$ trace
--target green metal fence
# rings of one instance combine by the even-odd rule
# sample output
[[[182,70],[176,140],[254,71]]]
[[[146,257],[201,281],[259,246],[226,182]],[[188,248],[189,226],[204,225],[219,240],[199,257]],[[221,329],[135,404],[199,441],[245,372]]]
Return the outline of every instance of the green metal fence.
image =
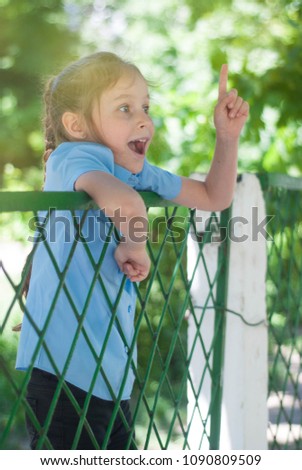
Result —
[[[203,250],[211,237],[211,232],[197,233],[194,211],[174,206],[151,193],[141,193],[148,209],[150,228],[148,250],[152,263],[151,275],[139,286],[134,338],[138,345],[138,364],[136,368],[130,354],[125,373],[132,368],[136,377],[132,400],[132,420],[129,447],[144,449],[191,449],[190,432],[193,419],[197,416],[200,423],[198,443],[201,448],[219,449],[225,324],[225,313],[229,314],[227,308],[228,252],[228,239],[222,232],[215,278],[207,275],[207,262]],[[267,215],[272,217],[267,227],[270,236],[267,242],[268,259],[267,278],[267,314],[269,330],[268,446],[272,449],[302,449],[302,376],[301,372],[302,336],[302,180],[281,175],[260,175]],[[40,433],[38,448],[52,448],[47,436],[47,426],[51,417],[51,410],[43,430],[39,425],[25,400],[25,392],[30,373],[15,372],[14,366],[19,333],[13,332],[11,328],[23,318],[24,298],[20,295],[29,264],[20,278],[22,262],[16,257],[8,269],[6,261],[0,265],[0,290],[1,294],[0,317],[0,447],[17,449],[28,447],[24,423],[24,412],[28,413]],[[32,234],[28,222],[41,210],[84,209],[83,218],[92,205],[87,195],[76,193],[0,193],[0,219],[1,239],[7,231],[25,242]],[[193,305],[190,291],[201,262],[205,274],[203,285],[205,302],[202,307]],[[84,415],[88,408],[81,409],[73,399],[62,376],[54,399],[53,408],[61,388],[65,390],[79,415],[78,433],[72,448],[76,448],[81,428],[90,429]],[[207,346],[200,332],[206,313],[213,312],[215,328],[212,341]],[[192,236],[198,242],[198,253],[187,277],[187,239]],[[205,364],[198,383],[192,373],[191,360],[198,347],[203,355],[201,363]],[[200,407],[199,397],[203,390],[206,376],[210,377],[212,385],[210,399],[206,409]],[[230,210],[222,212],[220,222],[212,213],[213,226],[226,227],[231,214]],[[195,326],[195,336],[188,342],[188,318]],[[113,397],[116,404],[114,414],[119,414],[119,397]],[[107,444],[94,442],[96,448],[105,448]],[[115,310],[119,297],[112,306],[113,323]],[[194,403],[187,406],[188,396],[193,397]],[[101,367],[102,355],[94,358]],[[24,251],[29,252],[32,247],[28,242]],[[134,343],[125,347],[133,351]],[[126,342],[123,332],[119,328],[122,339]],[[77,317],[81,330],[81,317]],[[95,282],[102,282],[96,275]],[[19,265],[14,270],[14,261]],[[243,312],[232,312],[240,316]],[[102,261],[96,264],[96,270]]]
[[[205,284],[215,321],[215,332],[209,348],[205,348],[198,329],[201,320],[197,319],[190,295],[190,288],[199,262],[205,263],[203,256],[203,247],[209,241],[210,233],[202,237],[196,233],[194,212],[180,207],[175,207],[151,193],[141,193],[149,210],[150,234],[147,247],[152,263],[151,272],[147,280],[142,283],[137,291],[138,297],[133,344],[128,344],[122,329],[115,314],[123,284],[115,302],[111,304],[112,319],[109,330],[114,323],[129,352],[129,358],[125,370],[125,378],[130,368],[135,372],[135,383],[132,401],[132,418],[128,447],[144,449],[190,449],[189,433],[192,417],[196,412],[201,418],[204,427],[200,429],[200,445],[209,448],[218,448],[219,440],[221,397],[221,376],[223,352],[224,320],[223,310],[226,302],[227,256],[227,238],[221,245],[215,280]],[[82,429],[86,428],[96,449],[106,447],[114,418],[118,414],[125,420],[120,408],[120,396],[111,395],[115,403],[113,415],[104,442],[96,442],[86,418],[92,387],[82,410],[74,398],[62,375],[58,373],[59,381],[44,427],[40,426],[32,410],[24,399],[31,369],[25,373],[14,371],[14,364],[19,333],[12,332],[12,326],[22,320],[22,314],[26,315],[35,326],[21,293],[30,265],[32,253],[20,278],[21,266],[18,273],[12,273],[1,261],[0,366],[0,445],[2,449],[28,447],[24,423],[24,413],[33,422],[40,435],[37,448],[52,449],[51,444],[47,436],[47,430],[61,390],[65,391],[79,416],[78,430],[71,448],[76,448]],[[0,195],[1,230],[2,234],[15,222],[14,215],[18,214],[18,224],[23,220],[22,233],[24,242],[33,234],[30,230],[29,220],[38,215],[38,211],[47,210],[49,216],[52,211],[83,209],[83,219],[94,205],[84,193],[2,193]],[[191,376],[190,361],[197,344],[201,343],[206,365],[200,383],[194,383]],[[187,279],[186,262],[187,238],[193,235],[198,239],[199,252],[191,278]],[[49,250],[49,262],[53,263],[60,279],[60,287],[68,296],[78,322],[78,332],[83,331],[83,312],[77,311],[64,283],[65,272],[60,271]],[[206,410],[199,408],[198,396],[202,388],[205,374],[210,374],[212,381],[211,399]],[[188,349],[187,334],[188,314],[195,321],[197,328],[192,344]],[[97,262],[92,260],[87,243],[87,256],[94,265],[96,274],[93,282],[103,284],[98,273],[104,253]],[[189,416],[187,409],[187,398],[188,388],[196,401]],[[95,354],[96,374],[102,371],[103,348],[99,355]],[[75,228],[78,232],[74,245],[84,238],[80,226],[74,217]],[[132,354],[136,340],[138,344],[138,366],[134,364]],[[39,332],[41,345],[48,323]],[[223,217],[229,217],[229,212],[225,211]],[[33,247],[27,243],[27,252]],[[55,370],[56,365],[50,356]],[[89,339],[86,334],[86,340],[89,345]]]
[[[302,298],[302,179],[275,174],[268,174],[260,177],[266,205],[267,215],[273,216],[267,227],[271,238],[268,244],[267,295],[267,316],[269,324],[269,386],[268,399],[269,415],[268,438],[270,449],[302,449]]]

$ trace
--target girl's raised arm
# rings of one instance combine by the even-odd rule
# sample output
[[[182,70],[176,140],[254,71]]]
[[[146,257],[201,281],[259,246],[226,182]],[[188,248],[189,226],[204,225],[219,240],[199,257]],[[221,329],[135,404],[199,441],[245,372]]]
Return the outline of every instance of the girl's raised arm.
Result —
[[[212,211],[213,210],[222,210],[228,207],[232,201],[236,180],[239,137],[243,127],[249,115],[249,104],[239,96],[236,88],[227,93],[228,66],[224,64],[221,70],[219,82],[218,97],[218,102],[215,108],[214,117],[214,122],[216,129],[216,143],[214,155],[210,170],[204,182],[197,181],[189,178],[182,178],[182,188],[180,193],[174,202],[189,207]]]

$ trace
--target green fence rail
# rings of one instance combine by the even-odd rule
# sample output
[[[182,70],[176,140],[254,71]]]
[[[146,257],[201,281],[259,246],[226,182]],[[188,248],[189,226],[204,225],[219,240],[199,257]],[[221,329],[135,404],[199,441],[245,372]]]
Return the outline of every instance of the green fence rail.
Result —
[[[272,217],[268,225],[269,239],[267,244],[268,252],[267,285],[267,315],[269,327],[269,387],[268,396],[269,418],[268,434],[269,448],[274,449],[302,449],[302,301],[302,179],[276,174],[260,175],[261,183],[265,200],[267,215]]]
[[[110,327],[115,324],[129,352],[129,357],[125,370],[125,378],[130,368],[134,371],[135,383],[132,399],[132,422],[130,428],[128,447],[143,449],[190,449],[189,431],[192,418],[187,412],[187,395],[189,387],[196,401],[192,413],[199,413],[205,428],[200,429],[200,445],[217,450],[219,443],[221,399],[221,375],[223,359],[224,317],[223,313],[227,298],[227,239],[221,244],[215,281],[203,287],[209,291],[208,297],[215,316],[215,330],[211,346],[206,349],[198,331],[198,321],[190,295],[190,289],[199,261],[204,263],[203,248],[210,238],[210,232],[202,237],[197,233],[193,211],[173,206],[152,193],[141,193],[147,207],[150,226],[150,234],[147,247],[152,263],[151,275],[137,288],[138,297],[133,344],[128,343],[115,315],[123,286],[122,282],[116,301],[110,304],[112,316]],[[25,412],[39,432],[38,449],[52,449],[51,444],[47,436],[47,430],[61,390],[65,392],[79,417],[78,431],[71,447],[76,449],[83,427],[88,433],[95,448],[106,448],[114,417],[119,414],[126,424],[120,405],[120,396],[112,396],[115,403],[111,424],[102,443],[96,441],[86,418],[93,382],[83,408],[78,405],[64,379],[64,374],[58,373],[59,382],[43,428],[38,422],[33,411],[25,399],[26,389],[32,367],[25,373],[14,370],[15,359],[19,333],[12,331],[12,327],[21,321],[23,313],[35,325],[21,293],[35,248],[34,247],[21,276],[22,261],[12,255],[14,260],[11,270],[1,260],[0,273],[1,302],[0,319],[0,448],[5,449],[28,448],[24,422]],[[47,211],[49,217],[53,211],[68,210],[74,215],[76,209],[81,209],[83,219],[94,206],[88,196],[83,193],[0,193],[0,219],[1,235],[14,232],[17,225],[18,238],[24,241],[33,236],[32,223],[38,216],[38,211]],[[206,362],[205,370],[200,383],[196,386],[191,377],[190,363],[195,347],[201,342]],[[187,238],[193,234],[198,241],[199,251],[191,278],[187,279],[186,262]],[[49,262],[53,263],[60,279],[59,287],[68,297],[78,323],[77,334],[86,332],[83,326],[83,315],[77,311],[64,283],[65,272],[60,271],[49,249]],[[207,411],[199,409],[198,397],[203,385],[202,380],[207,372],[212,378],[212,395]],[[196,335],[189,350],[187,339],[188,314],[196,323]],[[91,257],[87,243],[87,256],[94,265],[96,275],[92,282],[102,284],[102,279],[98,274],[104,254],[95,262]],[[98,356],[91,346],[96,362],[95,376],[102,371],[102,362],[104,347]],[[132,354],[136,340],[138,344],[138,366],[133,362]],[[75,220],[75,227],[79,235],[73,246],[85,237],[80,232],[80,225]],[[41,346],[48,324],[48,320],[43,329],[38,331]],[[27,242],[25,250],[31,251],[33,245]],[[230,212],[226,210],[222,217],[229,218]],[[2,248],[10,246],[2,241]],[[70,350],[70,358],[73,352],[74,342]],[[58,370],[51,356],[54,369]],[[86,334],[86,340],[89,346],[89,339]]]

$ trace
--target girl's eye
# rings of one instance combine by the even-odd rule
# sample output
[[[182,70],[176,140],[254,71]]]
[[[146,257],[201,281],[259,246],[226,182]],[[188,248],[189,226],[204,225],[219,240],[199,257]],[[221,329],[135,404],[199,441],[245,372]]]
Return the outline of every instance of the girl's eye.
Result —
[[[149,107],[150,109],[149,105],[145,105],[144,107],[143,105],[143,109],[146,114],[149,114]]]
[[[129,112],[129,106],[128,105],[124,105],[119,108],[121,110],[119,111],[125,112]]]

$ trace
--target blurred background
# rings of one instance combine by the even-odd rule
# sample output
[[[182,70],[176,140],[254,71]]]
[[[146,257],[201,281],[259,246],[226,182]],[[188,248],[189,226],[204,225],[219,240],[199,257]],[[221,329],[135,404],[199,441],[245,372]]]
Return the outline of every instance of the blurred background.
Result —
[[[301,99],[302,55],[302,2],[298,0],[214,0],[210,2],[201,0],[153,0],[149,3],[138,0],[42,0],[35,2],[28,0],[0,0],[0,81],[1,85],[0,170],[2,189],[38,189],[42,185],[41,156],[43,149],[43,136],[41,132],[41,95],[45,79],[50,75],[55,74],[69,62],[97,50],[111,50],[136,63],[146,77],[153,82],[151,111],[157,128],[157,135],[149,155],[150,160],[188,176],[193,171],[207,170],[212,156],[214,137],[212,118],[217,92],[218,74],[222,63],[228,62],[230,71],[229,86],[238,88],[242,96],[251,104],[251,115],[241,141],[239,171],[274,171],[297,175],[301,175],[302,115]]]
[[[302,176],[302,148],[302,0],[164,0],[109,0],[0,0],[0,191],[40,190],[43,183],[43,167],[41,159],[44,146],[41,121],[43,84],[48,77],[59,72],[66,64],[80,57],[99,50],[114,51],[126,59],[134,62],[153,85],[151,89],[151,112],[157,131],[148,155],[149,160],[173,172],[188,176],[193,172],[207,172],[212,157],[215,137],[212,117],[217,95],[219,71],[223,63],[229,63],[229,88],[236,87],[251,106],[250,117],[241,139],[239,163],[239,171],[260,172],[264,171],[285,173],[292,176]],[[17,280],[25,257],[29,249],[25,242],[28,236],[27,215],[0,214],[0,257]],[[5,410],[10,409],[13,398],[9,386],[0,371],[0,428],[6,420]],[[10,333],[2,337],[0,345],[13,372],[17,338]],[[23,418],[20,414],[20,428],[11,439],[10,446],[15,449],[24,445]],[[6,281],[0,279],[3,313],[7,310],[9,300],[5,300]],[[176,381],[181,372],[176,360],[174,366]],[[168,412],[163,400],[163,414]],[[156,387],[156,380],[150,385]]]

